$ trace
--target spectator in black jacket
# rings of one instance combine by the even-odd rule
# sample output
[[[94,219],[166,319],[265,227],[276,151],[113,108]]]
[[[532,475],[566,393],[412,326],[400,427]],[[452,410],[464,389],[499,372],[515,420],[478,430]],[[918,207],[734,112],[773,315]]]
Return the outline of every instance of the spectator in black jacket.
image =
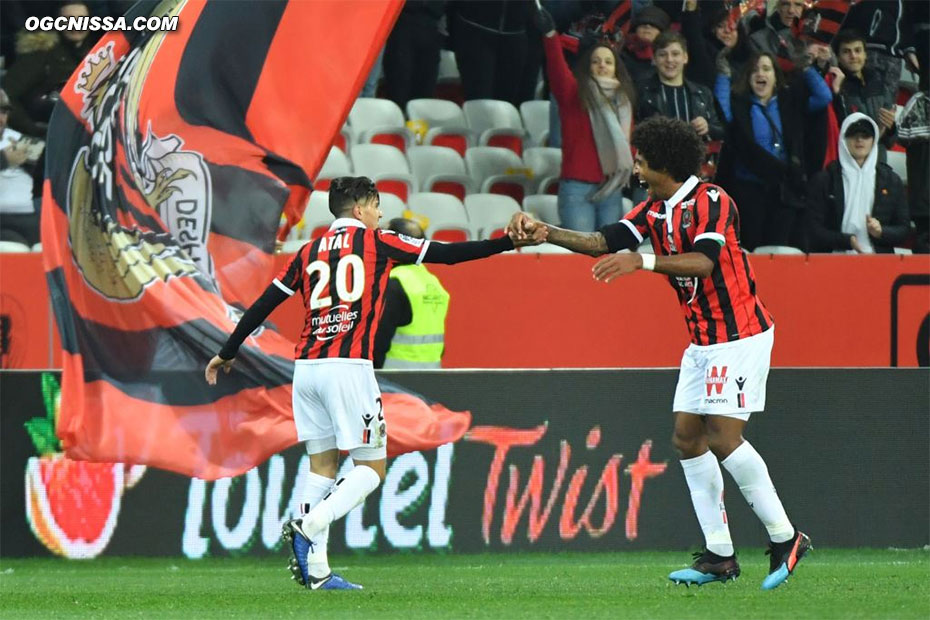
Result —
[[[483,99],[494,99],[508,101],[517,106],[521,101],[521,88],[529,56],[529,36],[527,30],[535,10],[535,3],[518,0],[455,0],[449,2],[448,23],[456,59],[466,100]]]
[[[895,135],[895,92],[888,89],[878,70],[868,66],[868,53],[865,46],[865,39],[861,34],[851,30],[843,30],[838,33],[833,43],[837,56],[839,66],[845,77],[834,100],[834,108],[839,122],[854,112],[864,113],[879,125],[880,161],[885,161],[885,150],[894,143]]]
[[[385,81],[384,86],[387,97],[404,109],[410,99],[433,97],[438,75],[438,69],[443,38],[439,30],[439,20],[445,15],[445,0],[407,0],[386,42],[382,64]]]
[[[722,7],[714,11],[709,15],[704,14],[696,0],[687,0],[681,15],[681,32],[688,44],[689,61],[685,73],[688,78],[713,90],[717,74],[716,59],[722,50],[726,50],[730,67],[733,73],[738,75],[751,55],[753,50],[749,42],[749,35],[743,20],[732,20],[730,11]]]
[[[813,178],[808,198],[811,250],[817,252],[889,253],[906,239],[910,232],[907,202],[902,181],[890,167],[878,161],[877,124],[865,114],[853,113],[844,120],[840,134],[838,159]]]
[[[655,115],[677,118],[691,124],[700,136],[708,140],[718,140],[723,138],[724,128],[717,114],[712,93],[706,86],[684,79],[685,68],[689,61],[687,42],[681,34],[673,31],[668,31],[658,36],[653,45],[653,61],[657,70],[657,75],[644,82],[638,83],[638,94],[637,120],[643,120]]]
[[[928,4],[923,0],[860,0],[852,4],[843,23],[844,28],[855,30],[863,35],[866,49],[869,54],[868,65],[876,70],[885,85],[885,90],[896,95],[901,75],[901,58],[905,57],[916,70],[920,62],[927,62],[927,58],[918,59],[914,45],[914,24],[906,13],[906,5]]]
[[[652,61],[653,51],[652,44],[660,34],[668,30],[671,24],[669,16],[662,9],[652,6],[646,6],[635,13],[631,21],[628,35],[624,39],[621,58],[633,82],[637,84],[655,75],[655,68]]]
[[[4,86],[11,101],[10,127],[24,134],[34,136],[44,136],[52,109],[59,97],[58,92],[92,47],[96,38],[85,30],[58,33],[37,31],[18,33],[16,42],[17,59],[4,76]],[[59,16],[70,17],[89,16],[89,9],[83,1],[64,2],[59,9]]]

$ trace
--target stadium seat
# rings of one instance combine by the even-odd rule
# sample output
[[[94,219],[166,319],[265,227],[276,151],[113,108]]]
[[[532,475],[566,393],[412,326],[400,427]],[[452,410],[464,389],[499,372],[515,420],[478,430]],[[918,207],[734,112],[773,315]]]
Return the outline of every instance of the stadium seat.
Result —
[[[332,145],[340,149],[343,153],[347,154],[350,152],[351,146],[354,141],[354,134],[351,127],[346,122],[342,127],[336,136]]]
[[[501,194],[509,196],[521,204],[524,196],[534,193],[532,180],[528,177],[523,160],[512,151],[501,147],[472,147],[466,151],[465,160],[469,174],[475,182],[480,192]]]
[[[635,205],[633,201],[629,198],[623,197],[622,200],[622,215],[626,215],[632,210]]]
[[[348,119],[354,133],[357,143],[368,143],[390,145],[404,152],[408,146],[410,141],[410,133],[406,128],[403,112],[397,104],[387,99],[360,97],[356,101],[349,113]]]
[[[301,249],[308,241],[304,239],[286,239],[282,245],[281,252],[287,254],[291,254],[295,253]]]
[[[406,201],[411,194],[416,191],[417,187],[404,153],[392,146],[379,144],[356,144],[353,148],[350,157],[355,174],[367,176],[374,180],[379,191],[392,193],[396,195],[402,200]]]
[[[391,193],[385,192],[380,194],[380,206],[382,214],[381,226],[386,228],[390,220],[403,217],[404,212],[407,208],[403,201],[398,197]]]
[[[350,162],[346,155],[338,147],[332,146],[330,151],[314,183],[314,189],[321,190],[328,190],[331,180],[338,177],[344,176],[348,176],[352,174],[352,167]]]
[[[790,246],[769,245],[765,246],[759,246],[752,251],[752,254],[768,254],[791,255],[803,255],[804,253],[801,249]]]
[[[887,150],[887,163],[900,178],[905,185],[907,185],[907,169],[906,160],[907,156],[905,152],[897,152],[899,151]]]
[[[409,120],[424,120],[430,128],[437,127],[446,127],[467,128],[468,125],[462,108],[454,102],[442,99],[421,98],[410,100],[406,105],[407,116]]]
[[[410,211],[416,215],[425,216],[429,221],[425,232],[428,238],[435,241],[454,242],[465,241],[471,239],[469,220],[465,208],[460,200],[454,196],[448,194],[431,192],[411,194],[408,204]]]
[[[490,239],[497,238],[505,234],[504,230],[511,219],[512,215],[521,211],[520,205],[508,196],[493,194],[479,194],[466,195],[464,204],[472,232],[473,237],[477,239]]]
[[[558,194],[558,181],[561,171],[562,154],[561,149],[549,147],[532,147],[526,149],[523,156],[523,160],[527,168],[532,171],[533,179],[536,183],[536,192],[542,194]]]
[[[557,226],[561,225],[558,209],[558,196],[542,194],[526,196],[523,201],[523,210],[531,215],[535,218],[547,223]]]
[[[522,154],[525,131],[518,109],[508,102],[489,99],[478,99],[464,102],[463,109],[469,127],[478,137],[478,146],[496,146],[510,149],[518,155]]]
[[[31,247],[23,243],[12,241],[0,240],[0,253],[27,253],[31,252]]]
[[[314,190],[311,194],[302,219],[290,231],[286,240],[299,240],[306,241],[318,237],[326,231],[335,219],[329,209],[328,191]]]
[[[440,51],[440,56],[437,79],[439,83],[460,82],[460,74],[457,66],[454,51],[444,49]]]
[[[409,149],[407,155],[411,170],[421,191],[447,193],[454,195],[463,201],[466,194],[475,192],[475,183],[467,173],[464,161],[456,151],[450,148],[439,146],[414,146]]]
[[[546,146],[549,132],[549,125],[550,103],[548,100],[532,100],[520,103],[520,113],[523,124],[529,136],[531,143],[535,146]]]
[[[454,127],[433,127],[427,131],[426,135],[423,141],[423,145],[440,146],[450,148],[458,152],[460,156],[464,157],[466,150],[474,146],[476,141],[473,133],[470,129]]]

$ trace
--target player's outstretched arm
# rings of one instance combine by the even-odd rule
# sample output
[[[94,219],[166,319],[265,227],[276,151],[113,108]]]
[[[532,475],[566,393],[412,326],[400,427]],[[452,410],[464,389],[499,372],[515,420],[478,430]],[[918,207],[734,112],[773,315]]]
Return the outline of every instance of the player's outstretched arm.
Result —
[[[442,244],[438,243],[430,243],[423,258],[423,263],[434,263],[451,264],[484,258],[513,249],[530,245],[538,245],[545,241],[547,232],[544,228],[531,233],[525,234],[518,237],[508,231],[508,235],[496,239]]]
[[[273,282],[242,316],[234,330],[218,354],[212,358],[205,369],[205,379],[209,385],[215,385],[219,369],[223,367],[224,373],[229,373],[239,348],[244,341],[268,316],[279,304],[289,296]]]
[[[534,219],[524,212],[518,212],[512,218],[507,229],[509,235],[516,240],[537,236],[540,230],[545,231],[546,235],[544,240],[576,252],[593,256],[599,256],[608,252],[607,240],[601,232],[585,233],[560,228]]]

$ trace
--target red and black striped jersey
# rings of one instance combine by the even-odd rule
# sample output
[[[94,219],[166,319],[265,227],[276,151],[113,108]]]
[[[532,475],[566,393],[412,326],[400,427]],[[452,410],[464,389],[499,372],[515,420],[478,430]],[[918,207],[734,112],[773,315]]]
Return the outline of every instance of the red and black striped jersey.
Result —
[[[692,252],[696,243],[705,239],[720,243],[721,250],[712,274],[705,278],[668,276],[669,281],[678,295],[692,342],[698,345],[708,345],[737,340],[761,333],[773,325],[773,318],[757,295],[754,274],[746,253],[739,245],[739,216],[736,204],[721,187],[708,183],[702,183],[694,175],[668,200],[648,200],[638,205],[619,222],[628,227],[639,242],[649,237],[656,255],[672,255]]]
[[[288,295],[301,291],[306,312],[305,324],[295,351],[295,359],[351,358],[372,359],[375,337],[384,305],[384,295],[392,266],[399,264],[417,264],[422,261],[429,244],[428,240],[416,239],[379,229],[369,229],[360,221],[349,218],[339,218],[323,236],[303,246],[273,282]]]

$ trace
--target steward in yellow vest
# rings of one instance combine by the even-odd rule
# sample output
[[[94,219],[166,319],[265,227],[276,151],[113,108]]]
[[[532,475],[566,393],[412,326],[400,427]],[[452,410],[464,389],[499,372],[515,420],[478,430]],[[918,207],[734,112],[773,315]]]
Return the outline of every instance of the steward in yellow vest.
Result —
[[[374,357],[375,368],[396,369],[428,369],[439,368],[444,349],[445,320],[448,310],[450,296],[439,280],[423,264],[397,266],[392,269],[388,286],[385,295],[385,306],[376,338]],[[424,238],[420,226],[411,220],[391,220],[390,227],[395,232],[416,238]]]

